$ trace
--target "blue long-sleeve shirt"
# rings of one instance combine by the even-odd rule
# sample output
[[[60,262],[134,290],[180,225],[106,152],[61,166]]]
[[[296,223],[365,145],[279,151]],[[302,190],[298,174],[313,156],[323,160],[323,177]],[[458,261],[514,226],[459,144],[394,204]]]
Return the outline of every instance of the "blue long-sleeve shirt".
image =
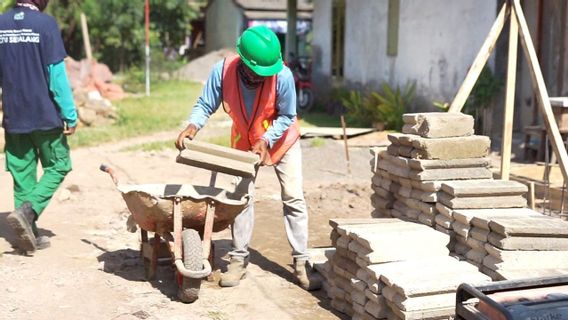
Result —
[[[276,84],[277,95],[276,99],[277,117],[262,137],[267,141],[269,147],[273,146],[275,142],[279,140],[296,118],[296,96],[294,80],[292,73],[288,67],[285,66],[277,75],[277,86]],[[214,66],[204,87],[201,95],[198,99],[189,118],[189,122],[194,124],[200,129],[205,125],[209,117],[218,109],[222,99],[221,92],[221,82],[222,76],[223,60],[214,65]],[[243,97],[247,114],[250,118],[254,105],[254,101],[256,94],[256,89],[247,89],[240,80],[240,87]]]

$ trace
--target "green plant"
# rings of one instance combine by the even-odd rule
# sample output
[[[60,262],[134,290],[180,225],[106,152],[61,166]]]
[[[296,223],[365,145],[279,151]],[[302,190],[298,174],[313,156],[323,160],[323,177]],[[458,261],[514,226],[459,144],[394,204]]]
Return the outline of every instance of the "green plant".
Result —
[[[324,139],[320,137],[316,137],[311,140],[310,145],[313,148],[317,148],[321,147],[325,145],[325,139]]]
[[[369,101],[372,117],[375,121],[382,122],[385,124],[386,129],[401,131],[403,124],[402,117],[407,107],[414,100],[415,87],[416,87],[414,83],[407,85],[403,91],[398,87],[394,90],[386,83],[382,84],[383,94],[372,92],[370,96]]]
[[[396,130],[401,130],[403,124],[402,120],[402,116],[408,106],[414,100],[415,84],[407,85],[403,91],[399,87],[392,89],[387,83],[383,83],[381,92],[372,91],[366,94],[360,91],[350,91],[347,97],[342,98],[342,102],[347,110],[346,119],[351,124],[362,126],[370,126],[378,122],[384,123],[387,129]]]

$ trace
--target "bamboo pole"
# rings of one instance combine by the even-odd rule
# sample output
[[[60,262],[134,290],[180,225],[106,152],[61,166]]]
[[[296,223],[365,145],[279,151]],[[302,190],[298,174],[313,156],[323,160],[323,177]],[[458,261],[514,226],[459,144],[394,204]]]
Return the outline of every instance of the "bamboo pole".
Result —
[[[91,44],[89,35],[87,19],[85,14],[81,13],[80,15],[82,31],[83,40],[85,49],[85,53],[88,60],[88,61],[92,61],[93,58]]]
[[[510,6],[505,2],[488,35],[472,65],[469,70],[463,83],[451,104],[448,112],[460,112],[462,109],[475,84],[495,47],[497,41],[507,19],[510,15]]]
[[[508,60],[506,90],[504,119],[503,136],[501,150],[501,180],[509,180],[510,173],[511,155],[513,129],[515,94],[518,54],[518,40],[519,36],[518,31],[518,24],[517,19],[513,18],[510,21]]]

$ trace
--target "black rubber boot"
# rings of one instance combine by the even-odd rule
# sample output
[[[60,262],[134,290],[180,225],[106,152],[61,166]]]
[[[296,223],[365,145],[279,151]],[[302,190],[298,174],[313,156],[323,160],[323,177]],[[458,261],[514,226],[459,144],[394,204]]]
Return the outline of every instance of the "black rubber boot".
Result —
[[[37,248],[37,241],[33,231],[33,224],[37,217],[29,202],[24,202],[21,206],[12,212],[7,218],[7,222],[17,235],[17,247],[27,252],[34,252]]]

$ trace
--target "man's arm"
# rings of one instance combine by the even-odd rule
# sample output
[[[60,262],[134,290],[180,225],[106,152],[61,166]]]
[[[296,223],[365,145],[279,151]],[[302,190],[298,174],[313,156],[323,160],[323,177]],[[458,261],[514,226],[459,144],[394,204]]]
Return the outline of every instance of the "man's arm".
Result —
[[[263,138],[267,143],[270,148],[281,138],[284,133],[292,124],[295,120],[297,114],[296,111],[296,94],[294,80],[293,76],[289,68],[285,67],[278,75],[277,92],[278,93],[277,100],[277,104],[278,114],[277,118],[273,121],[272,125],[263,136]]]
[[[221,82],[223,65],[223,61],[220,61],[214,66],[204,87],[201,95],[197,101],[188,120],[189,124],[178,136],[175,145],[180,150],[184,149],[183,141],[186,137],[193,139],[197,132],[199,130],[204,127],[209,118],[219,107],[221,100]]]
[[[73,97],[72,91],[67,77],[64,60],[48,66],[49,82],[49,89],[52,94],[55,101],[60,109],[60,115],[67,127],[64,132],[66,135],[73,134],[77,125],[77,112]]]

